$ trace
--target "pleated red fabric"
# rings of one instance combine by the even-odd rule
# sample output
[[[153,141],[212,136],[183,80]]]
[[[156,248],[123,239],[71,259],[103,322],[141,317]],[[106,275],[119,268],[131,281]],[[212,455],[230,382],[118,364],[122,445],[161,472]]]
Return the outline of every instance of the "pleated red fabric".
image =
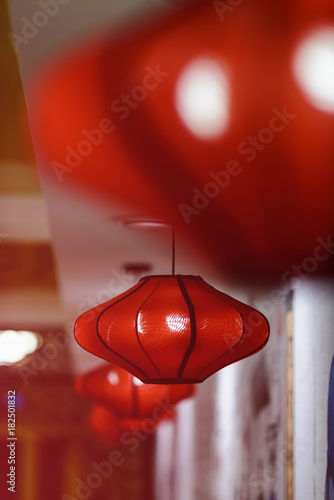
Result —
[[[212,287],[199,276],[170,275],[144,277],[133,287],[109,301],[82,314],[76,322],[74,331],[77,342],[86,350],[125,369],[145,383],[162,384],[184,384],[201,382],[217,371],[226,366],[256,353],[264,347],[269,337],[269,325],[266,319],[261,313]]]

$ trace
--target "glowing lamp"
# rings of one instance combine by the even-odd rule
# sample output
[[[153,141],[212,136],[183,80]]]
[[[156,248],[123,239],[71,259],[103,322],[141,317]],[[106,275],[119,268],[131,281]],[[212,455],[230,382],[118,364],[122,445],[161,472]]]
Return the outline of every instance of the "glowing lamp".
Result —
[[[175,405],[182,400],[191,396],[195,393],[193,385],[145,385],[138,379],[118,366],[113,366],[107,365],[84,374],[77,377],[75,385],[77,393],[81,396],[90,400],[96,405],[103,406],[114,414],[117,419],[121,420],[124,426],[127,420],[131,422],[135,420],[147,419],[148,418],[152,419],[157,423],[162,420],[172,416]]]
[[[221,136],[229,124],[229,96],[230,92],[228,80],[223,70],[218,63],[209,59],[196,59],[184,69],[177,84],[175,100],[177,110],[181,118],[184,123],[194,135],[202,139],[214,139]]]
[[[306,96],[312,105],[319,109],[330,113],[334,113],[334,25],[323,25],[306,36],[304,40],[299,45],[294,58],[294,72],[298,83]]]
[[[40,343],[38,335],[36,333],[28,331],[21,331],[8,330],[4,331],[0,331],[0,365],[10,365],[18,362],[24,359],[27,355],[32,353],[38,349]]]
[[[146,276],[126,292],[86,312],[79,317],[75,325],[75,338],[84,349],[123,368],[145,383],[158,384],[189,384],[201,382],[223,367],[254,354],[264,347],[269,337],[269,326],[265,317],[259,312],[210,286],[200,276],[165,275],[161,276]]]

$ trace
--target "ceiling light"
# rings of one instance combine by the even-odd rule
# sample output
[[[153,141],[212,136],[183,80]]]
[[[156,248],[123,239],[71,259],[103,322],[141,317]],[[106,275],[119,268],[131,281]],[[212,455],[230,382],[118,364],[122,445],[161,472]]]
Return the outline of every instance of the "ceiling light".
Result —
[[[177,110],[182,120],[187,127],[193,134],[202,139],[214,139],[222,135],[225,131],[229,123],[230,117],[229,107],[230,95],[229,83],[225,72],[222,66],[216,62],[209,59],[201,58],[193,61],[185,67],[179,78],[176,88],[175,97],[175,102]]]
[[[152,231],[164,229],[170,230],[171,225],[162,220],[157,218],[147,218],[139,216],[119,216],[111,219],[116,222],[116,223],[124,227],[131,229],[148,231]]]
[[[334,28],[329,26],[323,26],[305,37],[298,47],[294,57],[293,69],[297,81],[300,87],[307,97],[310,103],[315,107],[323,111],[334,113]]]
[[[113,370],[109,372],[107,376],[108,381],[110,384],[115,386],[119,384],[119,378],[118,374],[114,371]]]
[[[33,353],[39,347],[39,341],[38,337],[35,333],[27,331],[21,331],[8,330],[0,332],[0,365],[7,365],[19,362],[29,354]]]

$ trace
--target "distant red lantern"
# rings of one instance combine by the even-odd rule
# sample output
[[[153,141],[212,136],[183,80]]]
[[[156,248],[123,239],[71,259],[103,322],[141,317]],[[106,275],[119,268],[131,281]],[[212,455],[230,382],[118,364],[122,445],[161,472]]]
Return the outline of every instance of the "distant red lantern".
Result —
[[[159,385],[144,385],[136,378],[128,372],[117,366],[106,365],[77,377],[75,384],[76,390],[79,395],[92,401],[94,404],[101,405],[113,413],[123,427],[134,421],[148,418],[152,418],[157,423],[173,415],[175,405],[185,398],[191,397],[194,393],[194,387],[191,385],[171,385],[167,386]]]
[[[104,406],[100,405],[94,405],[91,410],[88,419],[88,426],[92,432],[98,436],[102,439],[106,441],[115,443],[119,441],[121,437],[121,433],[120,422],[116,417],[114,413]]]
[[[88,418],[88,425],[91,430],[102,439],[108,442],[117,443],[122,440],[122,435],[128,437],[129,431],[133,433],[138,429],[142,429],[145,433],[145,424],[149,423],[145,418],[137,418],[117,419],[114,413],[104,405],[93,405]],[[170,412],[163,417],[162,420],[172,420],[175,416],[175,410],[170,410]],[[150,435],[155,430],[153,425],[149,430]],[[154,422],[156,425],[162,421],[158,420]]]
[[[117,297],[86,312],[77,319],[75,326],[75,339],[86,350],[125,369],[145,383],[160,384],[184,384],[201,382],[217,371],[226,366],[256,353],[264,347],[269,337],[269,326],[265,317],[259,312],[210,286],[199,276],[166,275],[144,277],[136,285]]]

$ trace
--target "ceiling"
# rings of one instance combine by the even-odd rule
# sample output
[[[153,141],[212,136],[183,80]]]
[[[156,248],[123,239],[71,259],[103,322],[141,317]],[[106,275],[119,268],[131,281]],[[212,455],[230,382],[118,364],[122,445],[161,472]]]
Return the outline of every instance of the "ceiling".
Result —
[[[8,215],[0,228],[10,243],[19,240],[26,259],[28,244],[44,246],[45,273],[37,279],[36,266],[41,258],[35,252],[35,266],[31,265],[31,285],[41,278],[53,297],[54,315],[60,323],[66,318],[69,331],[73,320],[83,311],[130,287],[144,272],[163,274],[171,272],[171,234],[167,231],[148,232],[130,229],[124,223],[128,218],[162,218],[175,224],[177,231],[176,271],[185,274],[199,274],[218,287],[234,286],[250,274],[252,288],[269,278],[281,282],[282,273],[313,255],[319,238],[326,239],[333,229],[333,149],[332,144],[333,114],[321,112],[309,103],[295,81],[289,65],[298,40],[314,26],[333,22],[329,6],[321,5],[316,11],[306,0],[300,17],[301,4],[282,3],[275,5],[259,0],[243,4],[229,17],[212,4],[200,1],[180,2],[133,0],[115,2],[72,0],[59,7],[56,14],[47,16],[45,26],[28,28],[29,21],[39,19],[35,1],[8,0],[12,24],[6,43],[8,66],[13,75],[17,114],[14,121],[11,101],[1,103],[20,135],[11,133],[6,144],[2,173],[7,191],[0,199],[0,204]],[[233,111],[230,126],[222,140],[202,141],[190,134],[177,115],[171,98],[183,69],[194,56],[204,59],[208,52],[221,61],[231,85],[230,107]],[[83,139],[82,130],[91,131],[109,115],[106,110],[127,91],[131,91],[147,77],[148,68],[159,68],[171,75],[135,109],[125,121],[119,120],[115,134],[106,132],[102,143],[76,168],[68,166],[60,176],[55,175],[54,162],[63,166],[66,153]],[[18,59],[27,101],[44,201],[38,183],[14,50],[8,40],[28,33],[25,40],[18,42]],[[207,207],[198,208],[203,201],[201,194],[216,173],[230,167],[231,186],[221,188]],[[245,151],[253,134],[264,139],[252,152],[257,161],[246,159]],[[188,225],[180,213],[180,204],[191,207],[196,214]],[[334,259],[316,261],[318,271],[331,272]],[[78,370],[90,358],[73,348]],[[240,176],[228,165],[237,159],[244,173]],[[279,119],[285,126],[275,133],[268,127]],[[8,247],[5,257],[15,256]],[[51,267],[52,252],[56,259]]]

